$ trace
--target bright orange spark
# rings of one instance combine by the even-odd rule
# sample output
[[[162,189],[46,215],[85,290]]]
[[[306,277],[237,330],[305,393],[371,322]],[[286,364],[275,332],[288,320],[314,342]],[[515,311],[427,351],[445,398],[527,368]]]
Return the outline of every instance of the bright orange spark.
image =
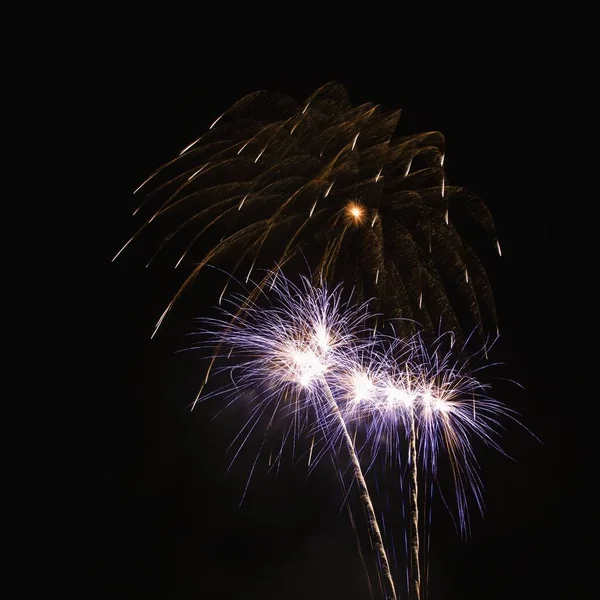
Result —
[[[347,214],[351,217],[354,222],[358,223],[362,222],[364,214],[364,208],[359,205],[355,203],[350,203],[347,207]]]

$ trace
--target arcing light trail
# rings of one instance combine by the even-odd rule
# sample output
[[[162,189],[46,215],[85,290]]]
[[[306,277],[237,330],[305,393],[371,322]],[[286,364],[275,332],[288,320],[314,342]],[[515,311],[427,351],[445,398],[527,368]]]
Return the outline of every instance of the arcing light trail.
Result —
[[[203,398],[226,395],[229,404],[247,400],[251,404],[250,417],[238,435],[239,447],[233,460],[265,416],[269,427],[281,419],[288,423],[286,437],[317,437],[320,445],[313,462],[330,452],[336,452],[341,442],[347,447],[370,526],[370,533],[392,598],[398,598],[383,537],[359,455],[368,448],[372,455],[400,456],[400,449],[408,440],[411,471],[411,511],[414,531],[410,561],[413,592],[418,599],[421,589],[418,536],[417,469],[435,480],[440,454],[446,454],[450,460],[455,486],[461,531],[468,527],[467,492],[472,492],[481,509],[481,484],[472,441],[476,437],[500,450],[494,435],[499,426],[499,417],[511,414],[503,405],[487,396],[485,386],[468,374],[452,355],[443,351],[449,336],[441,336],[433,347],[427,347],[417,334],[407,340],[376,334],[368,325],[374,318],[366,304],[357,305],[343,300],[341,286],[329,290],[325,283],[315,286],[305,277],[297,287],[279,272],[271,273],[270,293],[261,292],[256,302],[249,301],[247,295],[223,303],[232,307],[221,319],[205,320],[209,347],[217,350],[220,358],[234,359],[229,364],[215,368],[229,372],[231,385],[212,392]],[[365,442],[360,450],[354,440],[359,427],[364,433]]]
[[[434,131],[402,136],[398,130],[401,110],[386,111],[370,101],[354,107],[344,86],[337,82],[328,82],[300,103],[277,91],[258,91],[239,99],[215,119],[205,133],[188,144],[176,156],[153,172],[135,191],[141,196],[135,231],[113,260],[136,240],[157,234],[163,239],[150,261],[164,251],[182,273],[182,284],[157,321],[154,336],[182,295],[209,264],[217,264],[236,277],[249,278],[254,269],[271,268],[274,262],[298,273],[306,257],[311,270],[330,283],[343,283],[347,289],[354,288],[358,302],[376,297],[377,311],[389,318],[400,318],[397,329],[404,335],[414,334],[414,321],[434,331],[441,319],[444,330],[452,330],[458,336],[477,327],[480,342],[497,324],[492,290],[467,227],[484,232],[501,254],[492,214],[479,198],[450,183],[445,173],[446,153],[444,135]]]

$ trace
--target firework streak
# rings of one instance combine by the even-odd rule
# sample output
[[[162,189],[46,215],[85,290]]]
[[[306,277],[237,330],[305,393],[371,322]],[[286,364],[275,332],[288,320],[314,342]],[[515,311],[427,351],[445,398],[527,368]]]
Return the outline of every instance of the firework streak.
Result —
[[[157,322],[155,334],[176,301],[208,264],[218,264],[232,275],[248,281],[256,268],[271,269],[277,264],[301,273],[306,260],[316,277],[353,288],[358,302],[376,297],[376,310],[389,318],[401,318],[397,326],[404,336],[415,333],[413,320],[434,331],[442,319],[443,329],[457,334],[477,328],[479,334],[496,327],[494,300],[486,273],[472,246],[476,241],[470,233],[481,229],[500,254],[500,247],[491,213],[480,199],[463,189],[449,184],[445,174],[445,138],[437,131],[404,136],[396,135],[401,110],[386,112],[372,102],[353,107],[343,85],[330,81],[300,103],[279,92],[260,91],[241,98],[212,123],[207,132],[181,150],[180,154],[159,168],[134,191],[144,198],[135,213],[139,227],[117,256],[136,238],[158,234],[161,240],[155,254],[171,251],[173,263],[187,273],[182,285]]]

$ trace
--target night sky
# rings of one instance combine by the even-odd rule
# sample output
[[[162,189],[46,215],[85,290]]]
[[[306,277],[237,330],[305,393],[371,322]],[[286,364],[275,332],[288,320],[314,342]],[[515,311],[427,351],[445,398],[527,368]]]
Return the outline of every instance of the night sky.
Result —
[[[582,357],[576,348],[584,335],[593,303],[584,286],[574,293],[574,281],[586,281],[590,241],[572,229],[576,222],[564,201],[558,214],[551,199],[551,168],[539,169],[548,148],[538,140],[537,92],[510,81],[483,86],[468,78],[454,81],[405,79],[389,68],[359,72],[328,67],[257,67],[250,71],[202,72],[196,80],[102,80],[77,82],[68,89],[73,131],[71,150],[76,193],[69,263],[69,317],[74,323],[71,350],[75,364],[62,407],[57,502],[58,554],[66,599],[332,599],[365,600],[369,597],[351,529],[332,472],[325,465],[307,478],[305,464],[283,466],[277,478],[259,473],[240,508],[250,458],[244,457],[226,477],[228,457],[225,452],[244,416],[234,410],[213,420],[219,405],[202,405],[192,413],[188,408],[199,386],[203,365],[192,352],[183,353],[197,317],[211,310],[218,290],[210,273],[200,278],[156,338],[149,340],[154,324],[181,281],[168,259],[143,268],[154,248],[135,243],[113,264],[110,259],[134,231],[132,190],[156,168],[205,131],[211,122],[239,97],[259,89],[280,89],[300,101],[329,79],[344,83],[354,104],[372,100],[387,109],[403,108],[400,133],[441,130],[446,138],[446,167],[449,181],[480,194],[494,215],[504,256],[483,255],[494,289],[502,334],[492,358],[507,363],[502,372],[526,388],[500,384],[495,395],[521,414],[521,420],[543,443],[514,425],[507,428],[504,445],[512,460],[488,450],[481,455],[486,505],[485,519],[474,513],[472,540],[462,543],[443,511],[434,517],[429,600],[575,598],[579,576],[569,571],[585,526],[585,515],[576,515],[577,533],[569,534],[568,496],[579,494],[577,479],[570,471],[570,451],[576,447],[575,419],[562,408],[577,401],[570,392]]]

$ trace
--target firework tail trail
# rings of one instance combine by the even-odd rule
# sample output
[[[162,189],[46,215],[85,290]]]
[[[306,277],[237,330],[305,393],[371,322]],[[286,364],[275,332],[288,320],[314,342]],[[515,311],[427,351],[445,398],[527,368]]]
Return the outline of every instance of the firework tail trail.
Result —
[[[331,390],[324,378],[321,379],[334,415],[338,418],[349,452],[352,461],[356,479],[361,490],[361,498],[363,501],[369,518],[369,522],[371,529],[375,536],[375,545],[382,561],[384,574],[389,584],[389,587],[392,594],[391,599],[398,600],[391,572],[388,558],[374,508],[371,499],[366,481],[364,477],[360,463],[357,456],[352,438],[348,431],[345,421]]]
[[[418,471],[416,441],[416,429],[415,424],[414,409],[411,409],[411,423],[409,443],[409,450],[411,469],[410,510],[412,522],[411,561],[411,572],[415,596],[416,600],[420,600],[420,594],[421,582],[419,556],[420,549],[419,532],[418,490]]]

